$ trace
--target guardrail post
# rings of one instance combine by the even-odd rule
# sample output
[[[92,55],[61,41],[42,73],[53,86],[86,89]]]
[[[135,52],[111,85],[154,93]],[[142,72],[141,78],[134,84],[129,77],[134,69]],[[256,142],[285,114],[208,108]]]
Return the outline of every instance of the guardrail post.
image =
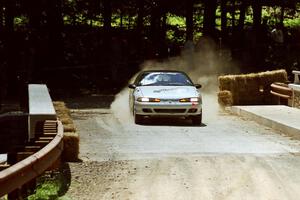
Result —
[[[22,194],[26,195],[26,193],[35,188],[35,179],[42,174],[53,165],[56,161],[59,162],[58,160],[63,150],[63,126],[61,122],[56,120],[50,120],[48,126],[50,126],[51,130],[56,127],[55,136],[47,145],[37,152],[32,156],[26,157],[23,161],[18,160],[19,156],[14,153],[10,153],[8,161],[12,163],[18,162],[17,163],[4,170],[0,171],[0,196],[8,194],[8,200],[16,200],[23,199]]]
[[[292,72],[294,75],[294,83],[296,84],[300,84],[299,75],[300,77],[300,71],[294,71],[296,70],[292,71]]]
[[[294,83],[290,84],[289,83],[289,88],[293,89],[292,90],[292,107],[297,107],[296,104],[296,93],[297,91],[297,95],[300,91],[300,80],[299,82],[300,71],[295,71],[295,70],[291,72],[294,74]]]
[[[8,200],[22,200],[23,198],[21,194],[21,189],[19,188],[13,191],[8,194]]]
[[[24,198],[28,197],[29,195],[33,194],[36,187],[36,179],[34,179],[25,184],[21,187],[21,196]]]
[[[28,182],[28,183],[23,185],[17,189],[16,189],[8,194],[8,200],[22,200],[26,198],[28,196],[33,193],[36,187],[36,179],[31,180],[33,181]],[[7,160],[8,164],[12,165],[22,160],[19,160],[17,155],[16,152],[11,152],[9,153],[8,154],[8,158]]]

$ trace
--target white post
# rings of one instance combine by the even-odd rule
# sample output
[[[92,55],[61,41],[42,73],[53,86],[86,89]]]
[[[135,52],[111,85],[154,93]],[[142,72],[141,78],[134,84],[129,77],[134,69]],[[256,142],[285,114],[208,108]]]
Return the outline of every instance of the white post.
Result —
[[[29,126],[28,125],[29,131],[28,129],[29,140],[33,139],[35,137],[36,125],[39,121],[40,122],[47,120],[55,120],[57,119],[56,114],[47,86],[42,84],[31,84],[28,86],[29,108],[29,116],[28,120]]]
[[[294,83],[296,84],[300,84],[299,78],[300,72],[300,71],[295,71],[295,70],[291,73],[293,73],[295,78],[294,79]]]

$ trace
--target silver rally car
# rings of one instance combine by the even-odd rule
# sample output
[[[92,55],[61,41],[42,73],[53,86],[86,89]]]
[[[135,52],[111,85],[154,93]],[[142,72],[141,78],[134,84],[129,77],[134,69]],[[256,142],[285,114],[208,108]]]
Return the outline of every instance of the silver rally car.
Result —
[[[189,77],[184,72],[178,71],[170,71],[163,70],[159,71],[143,71],[138,75],[133,84],[129,84],[130,92],[130,106],[133,112],[135,123],[138,124],[142,123],[144,117],[148,117],[161,116],[170,117],[172,116],[190,118],[195,125],[200,125],[202,121],[202,98],[199,89],[201,85],[193,83]]]

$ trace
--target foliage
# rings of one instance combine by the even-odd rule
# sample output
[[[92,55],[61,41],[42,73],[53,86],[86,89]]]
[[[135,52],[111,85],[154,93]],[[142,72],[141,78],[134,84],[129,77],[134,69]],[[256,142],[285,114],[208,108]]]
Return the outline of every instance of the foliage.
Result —
[[[22,16],[18,16],[14,18],[14,23],[15,27],[27,26],[26,25],[28,24],[29,20],[26,16],[20,15]]]
[[[28,77],[23,80],[29,81],[40,81],[44,78],[40,75],[43,68],[79,66],[84,68],[89,67],[104,74],[103,77],[110,77],[112,73],[110,67],[115,63],[122,63],[122,68],[132,66],[132,62],[140,63],[144,60],[157,58],[157,54],[166,57],[170,46],[175,49],[176,55],[180,54],[181,47],[186,41],[186,37],[193,38],[196,43],[204,35],[211,37],[217,42],[222,39],[238,63],[256,66],[277,65],[274,61],[274,54],[269,47],[272,42],[272,38],[262,37],[254,38],[259,32],[260,23],[264,21],[264,26],[269,32],[273,29],[275,24],[280,23],[285,25],[290,44],[298,43],[298,33],[297,29],[300,25],[299,3],[295,1],[288,1],[283,10],[280,1],[263,1],[265,5],[256,9],[256,1],[227,0],[224,8],[221,4],[224,0],[192,0],[186,1],[172,0],[43,0],[10,0],[0,4],[0,64],[5,63],[8,69],[15,69],[9,77],[17,78],[20,70]],[[293,45],[292,51],[287,53],[289,57],[281,60],[281,66],[285,64],[298,63],[295,52],[299,51],[299,47]],[[190,16],[189,13],[193,9],[193,21],[186,25],[186,17]],[[245,18],[241,16],[243,5],[247,4],[245,11]],[[225,26],[221,27],[222,22],[221,15],[225,16],[226,22]],[[113,48],[112,39],[118,43]],[[291,61],[289,55],[295,55]],[[264,49],[260,54],[258,49]],[[189,31],[193,29],[193,36]],[[9,80],[13,83],[17,80]],[[258,47],[265,44],[263,48]]]
[[[58,173],[52,177],[50,176],[46,176],[46,175],[42,177],[38,180],[38,185],[34,194],[31,195],[26,199],[31,200],[71,200],[71,199],[61,194],[62,190],[65,190],[65,180],[62,174]]]
[[[185,18],[181,16],[176,16],[178,15],[168,13],[167,16],[167,23],[169,27],[169,30],[166,31],[166,35],[168,40],[172,42],[170,43],[180,44],[180,45],[184,44],[185,38],[185,33],[186,29],[185,22]]]
[[[167,24],[171,25],[172,26],[177,26],[179,28],[184,28],[185,26],[185,18],[181,16],[179,16],[172,14],[168,13],[167,16]]]
[[[284,22],[284,26],[287,27],[300,27],[300,18],[295,18],[297,19],[285,19]]]

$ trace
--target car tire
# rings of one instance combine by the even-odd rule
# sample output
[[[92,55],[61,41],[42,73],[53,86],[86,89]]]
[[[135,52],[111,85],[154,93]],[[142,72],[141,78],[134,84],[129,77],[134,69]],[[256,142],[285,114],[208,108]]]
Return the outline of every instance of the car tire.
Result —
[[[142,115],[134,114],[134,118],[135,124],[142,124],[143,120],[143,119]]]
[[[202,112],[200,115],[192,116],[192,121],[193,125],[201,125],[202,123]]]

